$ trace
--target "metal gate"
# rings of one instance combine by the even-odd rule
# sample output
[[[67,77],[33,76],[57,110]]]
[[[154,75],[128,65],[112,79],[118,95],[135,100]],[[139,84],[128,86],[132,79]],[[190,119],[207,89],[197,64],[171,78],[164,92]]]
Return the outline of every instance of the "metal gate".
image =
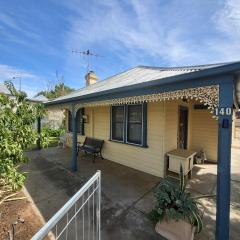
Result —
[[[91,179],[63,206],[42,228],[33,236],[32,240],[55,240],[59,239],[70,240],[101,240],[101,233],[100,229],[101,225],[101,172],[97,171]]]

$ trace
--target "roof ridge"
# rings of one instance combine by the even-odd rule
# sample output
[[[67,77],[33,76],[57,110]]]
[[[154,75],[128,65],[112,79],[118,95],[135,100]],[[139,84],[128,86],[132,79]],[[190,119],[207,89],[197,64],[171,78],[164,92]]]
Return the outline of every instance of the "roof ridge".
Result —
[[[208,67],[215,66],[226,65],[236,63],[240,61],[232,61],[230,62],[225,62],[215,63],[205,64],[193,65],[177,66],[164,67],[152,66],[143,65],[139,65],[136,67],[151,69],[168,70],[176,70],[181,69],[179,70],[186,69],[198,69]]]

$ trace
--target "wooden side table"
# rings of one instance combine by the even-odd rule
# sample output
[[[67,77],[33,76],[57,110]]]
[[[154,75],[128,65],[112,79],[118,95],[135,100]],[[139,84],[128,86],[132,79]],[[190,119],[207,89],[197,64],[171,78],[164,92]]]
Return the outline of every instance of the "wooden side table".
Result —
[[[190,178],[192,174],[192,173],[194,157],[196,153],[197,152],[189,150],[181,149],[176,149],[167,153],[168,159],[168,168],[167,170],[174,173],[180,174],[180,167],[182,163],[182,166],[184,175],[189,175]]]

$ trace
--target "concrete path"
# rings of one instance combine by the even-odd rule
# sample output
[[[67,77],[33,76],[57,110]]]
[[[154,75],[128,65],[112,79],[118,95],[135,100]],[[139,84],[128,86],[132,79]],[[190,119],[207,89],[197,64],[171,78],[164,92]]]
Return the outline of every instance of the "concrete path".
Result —
[[[230,240],[238,240],[240,235],[240,149],[234,148],[232,149],[231,170],[231,190],[230,223]],[[197,195],[206,194],[216,194],[217,172],[217,165],[211,164],[204,165],[200,165],[196,166],[194,170],[193,179],[190,184],[191,186],[191,191]],[[216,208],[216,199],[206,198],[200,200],[202,205],[204,229],[195,239],[201,239],[211,240],[215,239]]]
[[[94,165],[91,160],[87,157],[79,161],[79,171],[74,174],[69,170],[70,151],[67,149],[51,148],[39,151],[34,151],[27,153],[32,160],[25,168],[30,172],[26,182],[26,187],[43,216],[47,220],[84,184],[99,168],[102,172],[102,239],[125,239],[137,240],[156,239],[164,239],[154,232],[154,227],[147,217],[147,213],[149,213],[153,205],[153,197],[152,190],[161,179],[145,173],[143,173],[135,170],[107,160],[97,161]]]
[[[78,166],[78,172],[73,174],[69,169],[71,156],[71,149],[50,148],[39,151],[33,151],[28,153],[32,161],[25,167],[29,172],[26,184],[27,189],[31,195],[40,211],[47,221],[98,169],[102,171],[102,239],[129,239],[131,240],[164,239],[155,233],[153,224],[148,220],[147,215],[151,210],[154,205],[153,188],[159,183],[161,179],[107,160],[100,160],[93,164],[91,160],[91,156],[84,157],[79,157]],[[239,239],[240,231],[240,163],[240,149],[233,149],[232,154],[232,179],[231,184],[232,188],[231,201],[231,240],[235,240]],[[216,194],[216,182],[217,168],[216,164],[195,165],[192,179],[188,184],[188,189],[193,195]],[[195,239],[215,239],[215,223],[216,203],[214,199],[201,199],[202,206],[204,229]]]

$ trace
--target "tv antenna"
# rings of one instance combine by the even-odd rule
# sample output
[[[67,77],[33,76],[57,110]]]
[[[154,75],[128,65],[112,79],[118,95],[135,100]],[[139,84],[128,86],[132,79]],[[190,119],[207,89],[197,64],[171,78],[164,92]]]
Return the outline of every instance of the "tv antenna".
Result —
[[[81,54],[79,55],[86,56],[87,58],[87,73],[89,72],[90,68],[90,57],[103,57],[100,55],[96,54],[92,52],[89,51],[91,50],[84,51],[72,50],[72,53],[77,54]]]

